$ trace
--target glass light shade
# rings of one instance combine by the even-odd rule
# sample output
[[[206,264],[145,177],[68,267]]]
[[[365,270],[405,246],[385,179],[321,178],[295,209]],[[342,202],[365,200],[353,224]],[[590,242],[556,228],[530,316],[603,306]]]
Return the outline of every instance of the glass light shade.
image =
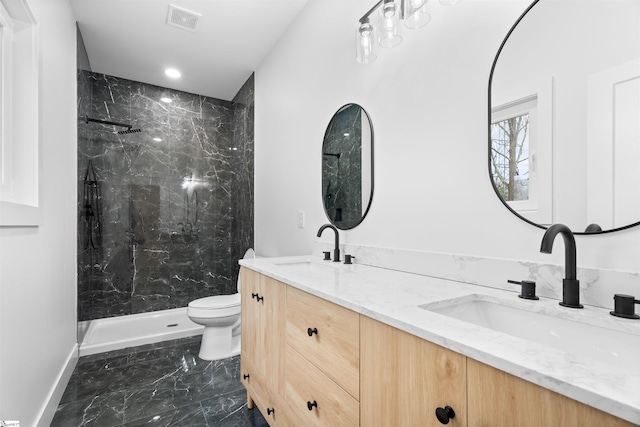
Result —
[[[402,42],[401,27],[399,24],[400,18],[400,7],[397,1],[389,0],[385,0],[380,10],[379,17],[379,30],[380,34],[379,43],[381,47],[387,48],[396,46]]]
[[[374,27],[369,22],[367,18],[356,30],[356,59],[359,63],[366,64],[373,62],[377,58],[376,51],[376,36]]]
[[[404,23],[407,28],[414,29],[420,28],[426,26],[430,22],[431,18],[429,0],[405,0],[405,12],[404,10],[405,18]]]

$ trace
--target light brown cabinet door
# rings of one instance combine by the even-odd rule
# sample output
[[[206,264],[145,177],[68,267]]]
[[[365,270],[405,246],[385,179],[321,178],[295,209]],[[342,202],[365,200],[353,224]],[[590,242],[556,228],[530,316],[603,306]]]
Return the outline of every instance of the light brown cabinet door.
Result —
[[[534,384],[469,358],[467,365],[468,385],[468,427],[500,427],[507,426],[540,427],[556,426],[569,427],[630,427],[635,425]]]
[[[242,327],[241,340],[242,358],[248,358],[255,366],[256,355],[260,354],[261,350],[260,346],[262,341],[260,338],[262,326],[260,319],[261,310],[255,296],[252,296],[260,293],[260,275],[242,266],[241,271],[241,323]]]
[[[272,427],[294,425],[288,420],[288,409],[284,401],[284,375],[285,315],[285,302],[286,288],[284,284],[248,269],[242,268],[242,285],[241,289],[242,311],[242,322],[241,381],[246,388],[249,408],[255,403]]]
[[[377,426],[430,427],[442,426],[435,414],[437,408],[449,406],[455,411],[455,417],[450,419],[448,425],[454,427],[463,427],[467,425],[466,396],[466,357],[362,315],[360,325],[360,408],[361,426],[373,427]]]
[[[281,397],[284,397],[284,370],[286,327],[285,305],[286,301],[286,285],[276,280],[260,275],[261,295],[265,298],[260,301],[262,332],[260,367],[262,374],[268,379],[271,386],[271,390]]]

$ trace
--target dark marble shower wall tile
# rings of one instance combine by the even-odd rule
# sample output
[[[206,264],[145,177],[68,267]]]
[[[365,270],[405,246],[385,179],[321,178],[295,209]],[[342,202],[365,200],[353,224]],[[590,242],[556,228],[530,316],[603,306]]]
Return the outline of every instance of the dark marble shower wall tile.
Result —
[[[184,118],[203,119],[203,107],[204,97],[202,96],[184,92],[176,92],[173,97],[173,101],[170,106],[171,117],[174,118],[180,117]]]
[[[103,101],[128,106],[130,105],[131,95],[131,81],[128,80],[102,74],[92,73],[90,80],[92,84],[92,98],[97,101]]]
[[[249,172],[237,170],[254,164],[242,156],[253,156],[252,145],[253,76],[235,98],[243,103],[242,108],[230,102],[93,73],[79,73],[79,108],[88,109],[91,116],[130,123],[142,132],[115,136],[113,126],[79,123],[78,155],[79,180],[89,158],[93,161],[101,184],[103,207],[102,218],[103,250],[95,261],[87,261],[79,251],[79,299],[78,303],[81,320],[132,313],[152,311],[188,305],[190,298],[234,292],[238,253],[247,249],[239,241],[253,240],[252,219],[252,194],[235,194],[240,190],[244,192],[251,188],[235,181],[253,179]],[[166,250],[175,261],[181,256],[193,256],[189,263],[170,261],[168,275],[163,272],[138,275],[134,267],[133,244],[151,247],[152,240],[155,249]],[[140,188],[157,186],[159,196],[151,199]],[[78,224],[78,245],[80,250],[83,228]],[[168,105],[159,100],[163,95],[174,101]],[[199,248],[194,254],[185,246],[194,244]],[[236,216],[241,212],[250,212],[241,219]],[[102,266],[95,271],[89,264]]]
[[[174,100],[176,91],[166,88],[134,81],[131,81],[131,106],[136,108],[156,111],[163,110],[168,113],[171,105],[163,102],[160,99],[165,97]]]

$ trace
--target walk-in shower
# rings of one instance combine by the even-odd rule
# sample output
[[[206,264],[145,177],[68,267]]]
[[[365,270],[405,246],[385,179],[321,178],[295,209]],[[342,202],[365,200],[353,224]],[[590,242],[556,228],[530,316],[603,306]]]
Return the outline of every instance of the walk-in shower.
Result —
[[[187,93],[82,70],[78,74],[78,298],[79,343],[83,342],[84,334],[98,336],[98,326],[108,318],[148,314],[154,316],[136,316],[131,319],[142,325],[151,320],[168,333],[178,330],[161,312],[176,314],[191,301],[202,297],[235,293],[239,258],[253,243],[253,76],[232,102]],[[167,105],[159,100],[169,95],[174,103]],[[145,329],[127,323],[127,330]],[[123,338],[117,342],[135,343],[135,339]]]

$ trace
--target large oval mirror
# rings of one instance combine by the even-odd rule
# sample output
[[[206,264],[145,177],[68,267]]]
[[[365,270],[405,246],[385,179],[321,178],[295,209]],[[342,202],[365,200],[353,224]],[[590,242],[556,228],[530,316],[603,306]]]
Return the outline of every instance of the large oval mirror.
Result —
[[[543,228],[553,223],[564,223],[575,232],[585,232],[590,225],[595,230],[614,231],[638,225],[640,216],[640,0],[538,0],[533,2],[510,30],[495,59],[489,83],[489,173],[498,196],[510,210],[525,221]]]
[[[352,229],[362,222],[368,211],[371,204],[373,193],[373,129],[369,116],[363,108],[356,104],[347,104],[339,109],[333,116],[329,123],[325,133],[322,148],[322,188],[321,192],[326,215],[330,222],[338,228],[343,230]]]

